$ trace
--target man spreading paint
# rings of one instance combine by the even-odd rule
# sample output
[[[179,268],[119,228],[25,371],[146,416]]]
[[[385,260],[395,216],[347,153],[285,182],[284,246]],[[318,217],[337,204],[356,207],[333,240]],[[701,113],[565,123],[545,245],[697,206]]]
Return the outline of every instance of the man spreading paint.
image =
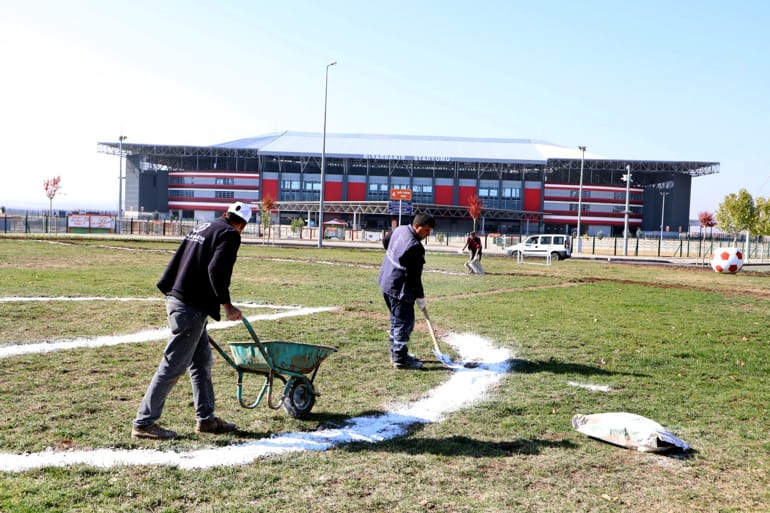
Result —
[[[390,314],[389,342],[392,362],[396,369],[416,370],[421,369],[423,365],[415,356],[408,353],[408,343],[415,324],[414,306],[416,302],[420,309],[426,308],[422,279],[425,252],[422,241],[429,236],[435,225],[435,219],[428,214],[422,213],[415,216],[412,225],[399,226],[383,241],[386,251],[378,278],[378,282]]]
[[[161,416],[166,398],[180,377],[189,369],[195,407],[196,433],[222,433],[234,431],[237,425],[222,420],[214,415],[215,401],[211,378],[212,356],[208,341],[207,316],[220,321],[220,305],[224,308],[226,319],[233,321],[242,319],[242,312],[231,304],[229,289],[233,269],[241,241],[241,234],[251,216],[250,206],[235,201],[224,215],[211,222],[199,224],[184,239],[156,285],[167,297],[166,307],[171,334],[160,363],[149,385],[132,425],[132,437],[159,439],[174,439],[178,433],[163,428],[156,423]]]
[[[476,261],[480,262],[482,254],[482,244],[480,238],[476,234],[476,232],[471,232],[468,237],[462,251],[463,251],[467,248],[471,252],[470,259],[464,264],[468,273],[474,273],[473,263]]]

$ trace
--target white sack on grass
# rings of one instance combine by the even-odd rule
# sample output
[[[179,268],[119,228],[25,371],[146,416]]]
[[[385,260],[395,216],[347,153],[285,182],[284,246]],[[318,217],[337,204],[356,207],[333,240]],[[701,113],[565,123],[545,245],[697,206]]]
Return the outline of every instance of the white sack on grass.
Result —
[[[641,416],[624,412],[613,412],[588,415],[576,414],[572,419],[573,428],[583,434],[612,444],[642,452],[659,452],[677,447],[684,451],[689,450],[689,445],[669,432],[656,422]]]
[[[470,267],[475,274],[478,274],[483,275],[484,271],[478,258],[474,258],[476,259],[473,259],[468,262]]]

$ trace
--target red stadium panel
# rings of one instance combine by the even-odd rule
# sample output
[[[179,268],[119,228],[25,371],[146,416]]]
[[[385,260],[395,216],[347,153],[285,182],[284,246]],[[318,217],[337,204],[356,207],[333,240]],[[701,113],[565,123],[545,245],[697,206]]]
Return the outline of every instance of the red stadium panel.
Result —
[[[434,203],[441,205],[453,205],[453,195],[454,189],[452,185],[435,185],[434,190]]]
[[[349,201],[366,201],[366,182],[349,182],[347,192],[348,192],[347,199]]]
[[[469,203],[470,197],[477,194],[477,188],[474,186],[459,186],[458,197],[458,206],[467,206]]]
[[[261,197],[265,198],[269,197],[276,201],[280,200],[279,195],[279,181],[276,179],[263,179],[262,186],[262,192]]]
[[[324,201],[342,201],[342,182],[338,181],[332,181],[334,182],[326,181],[324,188]]]
[[[523,210],[528,211],[541,211],[542,194],[542,190],[539,188],[526,188],[524,192]]]

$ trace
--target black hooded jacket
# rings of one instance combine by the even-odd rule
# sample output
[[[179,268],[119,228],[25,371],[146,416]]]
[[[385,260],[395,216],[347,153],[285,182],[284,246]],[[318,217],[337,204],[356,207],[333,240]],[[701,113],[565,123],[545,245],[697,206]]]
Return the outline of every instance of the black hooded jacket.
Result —
[[[156,285],[162,293],[173,296],[186,304],[200,309],[215,320],[220,321],[220,305],[230,302],[229,286],[241,239],[240,233],[221,216],[213,221],[200,224],[187,234]]]

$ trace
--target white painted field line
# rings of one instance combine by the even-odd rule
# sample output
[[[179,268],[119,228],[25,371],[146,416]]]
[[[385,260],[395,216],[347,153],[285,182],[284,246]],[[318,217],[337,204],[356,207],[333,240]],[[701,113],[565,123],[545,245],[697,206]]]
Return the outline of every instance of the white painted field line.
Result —
[[[162,297],[147,298],[125,297],[82,296],[77,296],[73,297],[65,296],[58,296],[54,297],[8,297],[0,298],[0,303],[23,302],[41,302],[62,301],[66,302],[71,301],[75,302],[96,301],[108,301],[131,302],[142,302],[140,301],[156,302],[165,301]]]
[[[214,467],[250,464],[259,458],[301,451],[323,451],[343,443],[365,442],[376,443],[404,434],[411,424],[439,422],[447,414],[473,405],[484,399],[489,389],[511,369],[511,355],[506,349],[495,347],[491,341],[472,334],[452,334],[445,341],[453,346],[462,358],[482,362],[477,368],[454,370],[448,381],[430,391],[423,399],[405,405],[395,406],[382,415],[353,418],[342,427],[309,432],[288,433],[246,443],[216,448],[210,448],[181,452],[142,449],[136,450],[100,449],[89,451],[56,451],[50,450],[28,454],[0,454],[0,471],[17,472],[43,467],[85,465],[103,468],[131,465],[167,465],[187,469],[202,469]]]
[[[66,340],[57,340],[46,342],[0,346],[0,359],[26,354],[43,353],[81,348],[90,348],[110,346],[131,343],[140,343],[169,338],[170,332],[169,327],[146,330],[131,334],[109,336],[85,337]],[[307,315],[334,310],[334,307],[299,308],[295,307],[273,307],[265,306],[271,308],[287,308],[286,310],[278,313],[248,316],[250,322],[258,321],[273,320],[290,317]],[[208,330],[214,330],[224,329],[240,324],[240,321],[223,321],[209,323]],[[243,305],[255,306],[250,304]]]
[[[129,302],[165,302],[165,297],[147,297],[143,298],[133,297],[82,296],[65,296],[43,297],[31,297],[13,296],[0,298],[0,303],[25,302],[54,302],[58,301],[67,302],[106,301]],[[267,304],[252,302],[234,302],[233,304],[241,308],[263,308],[277,310],[295,310],[302,307],[295,305],[281,305]]]

